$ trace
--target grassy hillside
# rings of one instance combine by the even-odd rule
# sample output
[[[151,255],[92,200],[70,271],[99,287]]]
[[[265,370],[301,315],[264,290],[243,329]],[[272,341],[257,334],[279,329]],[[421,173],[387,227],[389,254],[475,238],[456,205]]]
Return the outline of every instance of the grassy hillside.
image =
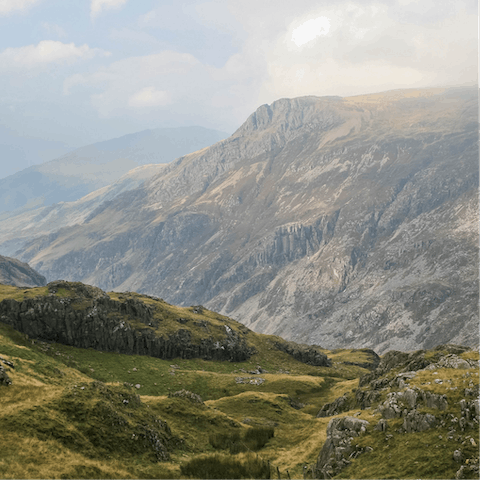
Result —
[[[331,361],[331,366],[316,366],[303,363],[275,346],[281,339],[254,333],[232,320],[199,307],[179,308],[154,298],[131,294],[108,293],[109,298],[121,302],[133,298],[152,307],[156,335],[165,335],[181,328],[191,329],[193,338],[200,341],[207,334],[222,339],[227,326],[242,335],[254,353],[243,362],[206,360],[201,358],[182,358],[166,359],[79,348],[31,338],[0,321],[0,365],[12,384],[0,386],[0,478],[190,478],[266,478],[269,471],[272,478],[300,478],[316,464],[318,455],[327,437],[327,426],[332,417],[316,417],[322,406],[345,394],[353,399],[361,377],[371,372],[376,363],[370,352],[363,350],[323,351]],[[394,387],[388,386],[372,406],[362,409],[352,401],[351,406],[334,417],[349,415],[368,420],[371,426],[355,443],[373,448],[340,472],[337,478],[454,478],[460,464],[452,459],[453,450],[462,448],[463,462],[478,463],[478,426],[452,433],[451,416],[460,418],[460,405],[465,388],[478,389],[478,368],[420,370],[410,382],[410,386],[448,395],[448,409],[441,414],[449,421],[444,426],[417,433],[397,433],[401,418],[392,420],[388,432],[377,432],[373,428],[381,416],[376,408]],[[75,283],[52,294],[48,288],[24,289],[0,286],[0,300],[55,297],[71,299],[80,308],[90,309],[84,297],[76,296]],[[146,329],[145,324],[126,314],[124,318],[133,328]],[[463,359],[478,360],[478,352],[469,350],[458,355]],[[424,353],[425,359],[437,361],[442,351]],[[383,375],[393,379],[402,366],[398,365]]]

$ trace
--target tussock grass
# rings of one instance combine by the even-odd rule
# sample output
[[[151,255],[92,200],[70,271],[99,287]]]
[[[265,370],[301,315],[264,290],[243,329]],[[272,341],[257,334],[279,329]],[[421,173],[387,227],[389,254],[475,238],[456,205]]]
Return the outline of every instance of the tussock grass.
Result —
[[[241,457],[233,456],[229,456],[217,454],[194,458],[181,466],[181,473],[187,477],[193,478],[216,479],[238,479],[245,478],[266,479],[270,479],[270,466],[265,462],[253,455],[245,455]]]

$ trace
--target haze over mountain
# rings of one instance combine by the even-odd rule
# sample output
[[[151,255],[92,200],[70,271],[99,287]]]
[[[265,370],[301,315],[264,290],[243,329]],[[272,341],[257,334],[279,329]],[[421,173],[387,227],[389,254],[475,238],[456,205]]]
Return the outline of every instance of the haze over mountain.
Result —
[[[18,209],[23,207],[29,209],[44,205],[49,205],[63,201],[74,201],[93,191],[113,183],[130,170],[142,165],[167,163],[180,156],[211,145],[229,135],[216,130],[195,126],[193,127],[167,128],[147,130],[79,148],[61,157],[39,165],[35,165],[0,180],[0,212]],[[15,160],[14,155],[11,160]]]
[[[285,338],[329,347],[371,347],[380,353],[390,349],[430,348],[440,343],[478,344],[478,91],[476,87],[393,91],[354,97],[305,97],[281,100],[259,107],[230,138],[172,162],[137,188],[119,193],[108,201],[88,197],[77,202],[40,209],[26,217],[14,216],[0,221],[1,249],[26,261],[49,279],[79,280],[109,290],[132,290],[160,296],[170,302],[184,305],[201,304],[232,317],[261,333],[274,333]]]

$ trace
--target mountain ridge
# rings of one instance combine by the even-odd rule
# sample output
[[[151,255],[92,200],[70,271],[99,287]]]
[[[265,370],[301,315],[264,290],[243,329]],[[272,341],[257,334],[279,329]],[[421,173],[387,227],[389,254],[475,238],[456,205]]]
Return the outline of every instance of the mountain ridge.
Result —
[[[179,158],[135,190],[123,193],[97,210],[84,222],[29,243],[20,255],[49,277],[81,280],[107,289],[139,291],[159,295],[175,304],[201,304],[232,317],[261,332],[278,334],[292,340],[336,347],[376,347],[381,352],[390,349],[409,350],[441,343],[477,344],[478,336],[477,282],[478,156],[477,90],[471,88],[407,90],[342,99],[320,98],[283,99],[258,109],[231,137],[207,149]],[[459,327],[454,333],[449,326],[454,321]]]
[[[58,158],[28,168],[0,180],[1,202],[0,212],[22,209],[30,209],[63,201],[74,201],[98,189],[115,182],[129,171],[143,165],[167,163],[179,156],[213,144],[225,137],[226,133],[201,127],[181,127],[177,128],[150,129],[78,148]]]

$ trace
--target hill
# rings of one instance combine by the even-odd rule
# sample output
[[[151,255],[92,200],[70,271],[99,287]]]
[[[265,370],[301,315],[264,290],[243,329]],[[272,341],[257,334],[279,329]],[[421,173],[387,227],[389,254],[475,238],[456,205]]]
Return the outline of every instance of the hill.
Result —
[[[167,163],[182,155],[207,147],[226,137],[226,133],[200,127],[181,127],[147,130],[79,148],[56,159],[30,167],[0,180],[0,212],[8,212],[23,208],[29,209],[61,202],[74,201],[102,187],[112,184],[129,171],[141,165]]]
[[[300,478],[306,475],[321,478],[334,474],[338,478],[456,478],[478,478],[478,351],[451,345],[408,353],[391,351],[379,358],[370,350],[325,350],[318,347],[298,346],[275,337],[258,334],[232,320],[198,306],[181,308],[141,294],[106,292],[80,283],[54,282],[42,288],[22,288],[0,285],[0,394],[3,402],[0,412],[0,478]],[[101,341],[107,329],[114,337],[116,325],[138,340],[124,345],[151,346],[145,339],[179,335],[180,330],[190,332],[192,345],[215,339],[221,344],[235,333],[244,340],[250,352],[247,359],[209,359],[164,347],[165,355],[152,356],[112,352],[120,347],[118,343],[107,348],[80,348],[52,341],[55,330],[59,340],[79,339],[86,333],[74,329],[76,317]],[[64,305],[63,311],[52,309],[51,329],[34,327],[45,323],[49,306]],[[17,317],[22,321],[15,327],[30,330],[28,336],[11,327]],[[304,354],[315,350],[318,357]],[[324,360],[320,366],[315,358]]]
[[[430,348],[443,343],[478,345],[478,91],[474,88],[404,90],[357,97],[308,97],[282,100],[258,108],[232,137],[175,161],[140,186],[80,212],[68,205],[55,207],[57,221],[49,228],[51,217],[39,215],[34,224],[8,219],[1,222],[4,244],[23,245],[15,254],[50,279],[62,278],[87,282],[108,290],[133,290],[165,298],[168,302],[184,305],[201,304],[238,320],[258,332],[269,333],[300,342],[335,348],[369,347],[379,351]]]
[[[0,257],[0,283],[10,285],[21,287],[33,287],[46,285],[46,279],[27,264],[19,261],[17,259],[1,256]]]

